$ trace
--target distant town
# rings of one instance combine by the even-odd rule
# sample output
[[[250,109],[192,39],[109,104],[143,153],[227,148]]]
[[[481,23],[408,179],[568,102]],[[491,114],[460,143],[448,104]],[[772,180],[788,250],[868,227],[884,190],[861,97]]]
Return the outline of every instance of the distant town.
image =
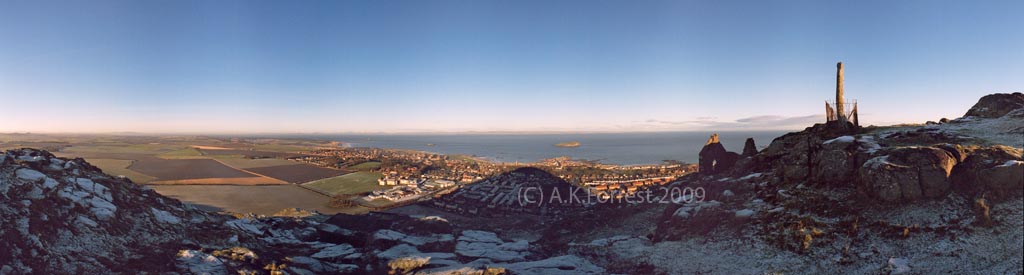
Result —
[[[369,163],[380,164],[371,169],[381,174],[376,181],[380,188],[353,200],[357,203],[374,208],[391,207],[415,202],[432,197],[440,197],[457,190],[462,199],[437,200],[434,204],[445,209],[476,214],[476,209],[488,206],[492,209],[499,205],[511,205],[509,192],[515,192],[520,185],[532,183],[532,177],[498,176],[520,168],[531,167],[545,171],[574,186],[587,188],[591,195],[614,198],[619,198],[633,194],[648,187],[666,184],[683,175],[697,170],[697,165],[678,162],[667,162],[663,164],[639,165],[614,165],[585,160],[575,160],[568,157],[551,158],[532,163],[499,163],[469,156],[447,155],[411,150],[371,148],[339,148],[335,149],[319,149],[291,159],[325,168],[355,171]],[[466,197],[476,201],[491,201],[480,206],[465,208],[459,204],[467,203]],[[497,184],[502,187],[459,189],[463,186],[477,183],[484,185]]]

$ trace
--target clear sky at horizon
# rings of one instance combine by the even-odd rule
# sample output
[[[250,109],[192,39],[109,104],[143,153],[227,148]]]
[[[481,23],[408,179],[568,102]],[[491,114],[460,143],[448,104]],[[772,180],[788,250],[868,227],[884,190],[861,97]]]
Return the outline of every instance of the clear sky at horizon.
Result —
[[[186,132],[205,133],[524,131],[631,131],[799,129],[824,119],[823,101],[833,98],[836,61],[844,61],[847,97],[858,100],[863,124],[917,123],[960,116],[984,94],[1022,91],[1024,51],[1024,1],[105,1],[0,1],[0,118],[0,132]]]

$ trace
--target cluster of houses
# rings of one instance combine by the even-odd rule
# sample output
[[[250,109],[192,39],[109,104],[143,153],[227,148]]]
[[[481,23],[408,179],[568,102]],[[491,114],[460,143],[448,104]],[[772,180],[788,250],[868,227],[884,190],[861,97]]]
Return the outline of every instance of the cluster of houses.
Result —
[[[563,209],[559,207],[539,207],[529,204],[524,204],[523,196],[533,196],[526,199],[530,201],[543,201],[538,192],[528,192],[523,189],[547,185],[559,179],[549,176],[542,176],[533,174],[514,172],[509,172],[463,187],[445,196],[436,196],[432,202],[434,206],[451,212],[476,215],[491,216],[508,216],[523,213],[543,215],[558,215]]]
[[[395,202],[418,198],[424,195],[454,187],[456,182],[445,180],[407,179],[389,181],[385,184],[384,179],[378,179],[380,185],[389,185],[394,187],[388,189],[372,191],[370,195],[366,196],[366,200],[370,201],[380,199],[384,199]]]
[[[652,186],[658,186],[670,183],[675,177],[668,176],[664,177],[659,177],[633,180],[611,181],[597,181],[584,183],[588,187],[591,194],[607,198],[620,198],[632,195],[639,191]]]
[[[390,189],[373,191],[370,195],[366,196],[366,199],[370,201],[379,199],[383,199],[395,202],[402,201],[419,197],[424,191],[416,186],[412,185],[403,185],[399,186],[396,186]]]

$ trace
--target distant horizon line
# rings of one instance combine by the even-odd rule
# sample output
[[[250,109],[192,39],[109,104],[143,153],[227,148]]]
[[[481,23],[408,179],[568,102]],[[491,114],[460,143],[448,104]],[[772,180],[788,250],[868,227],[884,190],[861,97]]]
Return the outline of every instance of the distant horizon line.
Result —
[[[619,134],[642,133],[683,133],[706,132],[710,133],[731,132],[774,132],[801,131],[802,129],[766,129],[744,130],[733,129],[717,130],[632,130],[628,131],[614,130],[552,131],[436,131],[378,131],[356,132],[218,132],[167,132],[125,131],[86,132],[64,131],[24,131],[0,132],[0,135],[31,135],[35,134],[54,135],[131,135],[180,136],[185,135],[189,136],[218,135],[252,135],[256,136],[279,135],[454,135],[465,134],[488,135],[534,135],[557,134]]]

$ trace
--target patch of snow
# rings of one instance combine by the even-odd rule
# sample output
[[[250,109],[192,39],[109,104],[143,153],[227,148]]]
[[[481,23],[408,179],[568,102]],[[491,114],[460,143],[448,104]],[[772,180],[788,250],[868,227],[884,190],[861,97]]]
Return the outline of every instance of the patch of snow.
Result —
[[[1008,160],[1008,161],[1001,165],[999,166],[1002,167],[1009,167],[1017,165],[1024,165],[1024,161],[1014,160]]]
[[[755,178],[762,176],[762,173],[753,173],[746,176],[740,178],[739,180],[747,180]]]
[[[885,165],[896,165],[888,161],[888,155],[884,156],[881,156],[872,158],[865,162],[861,167],[865,167],[873,169],[877,169],[882,166]]]
[[[847,143],[851,143],[856,139],[852,136],[841,136],[836,138],[825,141],[823,144],[829,144],[834,142]]]
[[[859,149],[868,153],[874,153],[883,148],[875,141],[873,136],[862,136],[857,140],[859,143]]]
[[[909,260],[902,258],[889,258],[887,265],[889,274],[904,274],[908,273],[912,270],[909,265]]]
[[[722,195],[726,197],[730,197],[734,196],[734,193],[730,190],[724,190],[722,194]]]
[[[680,218],[686,219],[690,217],[691,215],[690,211],[693,208],[689,207],[681,207],[675,211],[673,215]]]
[[[755,213],[756,212],[750,209],[742,209],[744,210],[739,210],[735,212],[735,217],[740,218],[747,218],[753,216]]]

